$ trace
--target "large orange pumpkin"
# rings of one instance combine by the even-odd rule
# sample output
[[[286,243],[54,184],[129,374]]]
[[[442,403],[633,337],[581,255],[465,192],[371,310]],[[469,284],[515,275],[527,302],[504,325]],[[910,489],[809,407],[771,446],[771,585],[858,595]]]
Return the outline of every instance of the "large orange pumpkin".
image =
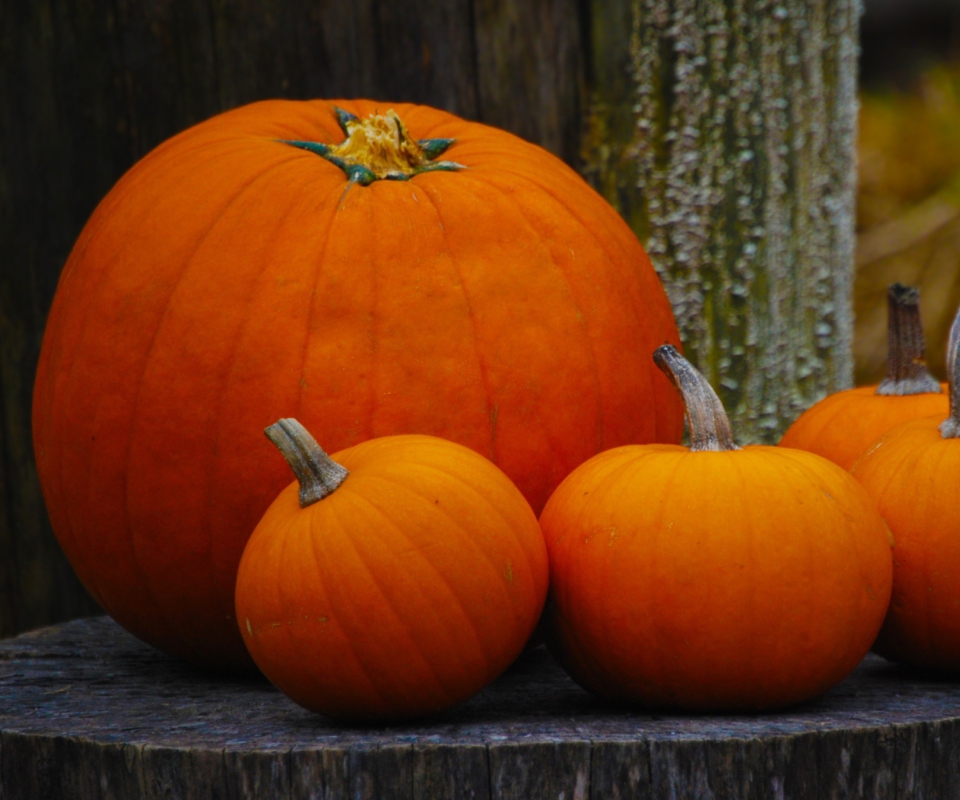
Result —
[[[247,543],[239,568],[236,591],[237,617],[246,645],[263,673],[292,699],[311,710],[343,720],[399,719],[441,711],[465,700],[499,675],[518,656],[540,616],[548,585],[547,556],[537,519],[519,491],[493,463],[467,448],[432,436],[407,435],[376,438],[328,457],[298,422],[287,418],[268,428],[267,435],[279,446],[298,477],[270,506]]]
[[[852,472],[875,501],[894,535],[894,568],[893,589],[888,612],[874,649],[888,659],[909,665],[960,673],[960,512],[957,499],[960,477],[960,313],[953,322],[948,349],[948,370],[950,390],[949,414],[908,421],[886,432],[857,463]]]
[[[550,559],[551,584],[545,625],[550,646],[578,683],[602,696],[657,707],[746,711],[781,707],[807,699],[835,685],[856,666],[869,649],[883,620],[890,594],[892,565],[889,532],[868,495],[849,473],[813,453],[779,447],[735,446],[724,410],[708,383],[673,348],[660,347],[655,356],[674,375],[687,403],[691,446],[634,444],[595,455],[564,480],[547,503],[540,520]]]
[[[831,394],[811,407],[795,420],[782,437],[780,444],[785,447],[807,450],[822,456],[849,470],[875,440],[900,423],[934,414],[946,414],[948,399],[941,386],[927,370],[925,355],[925,344],[919,310],[919,291],[915,288],[893,283],[888,290],[888,375],[879,385],[852,388]]]
[[[634,234],[603,200],[558,159],[514,136],[425,107],[396,105],[396,113],[373,115],[389,106],[368,101],[328,102],[269,101],[221,114],[169,140],[138,163],[104,199],[83,231],[64,269],[48,322],[34,394],[34,439],[40,478],[54,530],[84,585],[115,619],[139,637],[169,652],[210,666],[249,663],[233,619],[233,586],[243,545],[268,505],[289,479],[260,432],[279,417],[296,416],[333,451],[385,434],[428,433],[459,442],[492,459],[516,483],[536,511],[568,471],[600,449],[628,442],[679,441],[683,413],[668,384],[641,354],[679,338],[665,294]]]

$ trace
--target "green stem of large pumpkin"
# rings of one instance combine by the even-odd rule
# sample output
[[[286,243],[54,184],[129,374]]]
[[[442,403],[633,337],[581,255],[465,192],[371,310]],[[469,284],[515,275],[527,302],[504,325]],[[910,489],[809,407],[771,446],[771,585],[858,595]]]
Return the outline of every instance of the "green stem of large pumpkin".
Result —
[[[960,310],[955,317],[949,334],[946,365],[948,375],[949,397],[949,415],[939,427],[942,438],[960,438],[960,364],[958,360],[960,356]]]
[[[321,156],[342,169],[350,181],[365,186],[377,180],[408,180],[418,174],[435,171],[456,171],[466,168],[457,162],[435,160],[456,141],[446,138],[414,140],[400,118],[392,109],[383,114],[373,114],[363,120],[335,106],[333,111],[347,139],[338,144],[296,140],[280,140],[285,144],[300,148]]]
[[[332,460],[301,423],[292,418],[285,418],[265,429],[265,433],[272,443],[276,445],[292,469],[300,484],[299,501],[302,509],[327,497],[340,486],[350,473],[346,469]]]
[[[919,311],[919,289],[895,283],[888,288],[888,345],[887,376],[878,387],[876,393],[880,395],[905,396],[926,393],[941,393],[941,385],[928,371],[925,358],[925,343]]]
[[[734,442],[728,416],[718,396],[704,376],[671,345],[663,345],[654,352],[653,358],[657,366],[664,372],[681,394],[684,404],[692,451],[727,451],[740,449]]]

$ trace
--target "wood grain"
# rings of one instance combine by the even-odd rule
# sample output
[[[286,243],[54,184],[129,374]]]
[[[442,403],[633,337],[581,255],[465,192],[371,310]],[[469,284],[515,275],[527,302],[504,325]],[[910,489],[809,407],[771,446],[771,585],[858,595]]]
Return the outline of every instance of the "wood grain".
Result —
[[[496,682],[464,705],[435,718],[389,727],[344,728],[298,707],[264,681],[216,678],[178,663],[141,643],[104,617],[60,625],[0,642],[0,798],[275,798],[475,798],[484,800],[660,798],[960,798],[960,683],[907,671],[869,655],[851,677],[822,698],[777,714],[696,716],[645,712],[596,700],[573,683],[542,648],[529,652]]]

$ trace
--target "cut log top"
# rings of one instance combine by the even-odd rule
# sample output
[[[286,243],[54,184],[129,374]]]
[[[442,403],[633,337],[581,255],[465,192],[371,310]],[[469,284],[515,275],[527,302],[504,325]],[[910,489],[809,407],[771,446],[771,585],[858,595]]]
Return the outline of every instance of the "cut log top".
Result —
[[[841,787],[855,796],[960,798],[960,683],[913,674],[870,655],[847,681],[817,701],[778,714],[699,716],[643,713],[599,701],[576,686],[541,647],[525,655],[508,673],[467,703],[443,715],[416,723],[389,727],[345,728],[299,708],[263,680],[214,678],[175,661],[142,644],[105,617],[60,625],[0,642],[0,797],[283,797],[364,798],[395,797],[558,798],[755,796],[812,797],[836,796]]]

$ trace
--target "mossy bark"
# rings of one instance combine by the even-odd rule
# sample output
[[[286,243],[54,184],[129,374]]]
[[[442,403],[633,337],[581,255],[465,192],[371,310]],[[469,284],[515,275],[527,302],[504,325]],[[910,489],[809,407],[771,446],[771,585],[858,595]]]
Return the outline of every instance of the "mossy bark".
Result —
[[[856,71],[859,2],[845,0],[592,0],[592,91],[583,151],[585,173],[636,230],[660,273],[674,307],[687,355],[717,388],[741,441],[773,442],[801,411],[829,392],[852,383],[852,285],[854,250]]]

